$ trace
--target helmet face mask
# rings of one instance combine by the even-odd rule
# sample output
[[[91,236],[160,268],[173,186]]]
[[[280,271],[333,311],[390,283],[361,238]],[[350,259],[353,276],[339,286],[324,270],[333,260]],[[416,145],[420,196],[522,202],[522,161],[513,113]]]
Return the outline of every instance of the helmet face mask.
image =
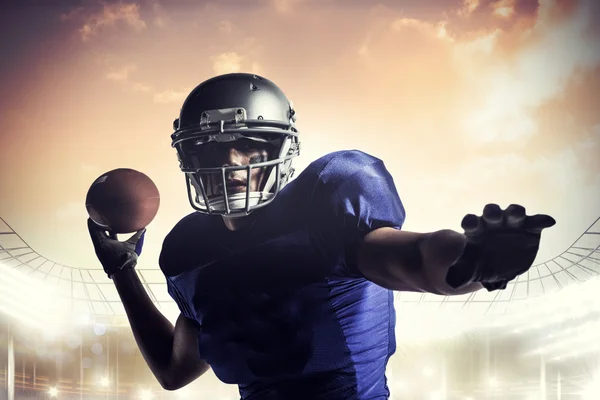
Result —
[[[298,131],[295,127],[295,113],[291,104],[278,87],[268,80],[249,74],[229,74],[216,77],[201,84],[190,94],[184,103],[179,119],[175,121],[172,146],[177,150],[181,170],[185,173],[189,201],[193,208],[204,213],[238,216],[245,215],[272,202],[293,174],[292,159],[299,155]],[[228,163],[223,156],[229,151],[234,151],[240,155],[237,162]]]

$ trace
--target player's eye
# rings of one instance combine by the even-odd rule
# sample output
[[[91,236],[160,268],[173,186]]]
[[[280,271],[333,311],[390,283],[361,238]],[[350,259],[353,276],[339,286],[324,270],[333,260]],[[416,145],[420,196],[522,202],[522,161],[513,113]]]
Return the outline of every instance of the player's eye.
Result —
[[[265,153],[262,153],[254,155],[249,159],[250,164],[254,164],[262,162],[266,162],[268,159],[267,154]]]

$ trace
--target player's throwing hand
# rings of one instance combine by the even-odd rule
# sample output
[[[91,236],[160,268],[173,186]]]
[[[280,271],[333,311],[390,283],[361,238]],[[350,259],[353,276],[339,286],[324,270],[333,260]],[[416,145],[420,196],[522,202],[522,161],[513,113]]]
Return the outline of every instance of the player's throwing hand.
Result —
[[[466,215],[462,221],[462,227],[467,240],[466,246],[462,256],[457,260],[449,270],[446,280],[449,285],[456,288],[470,282],[479,282],[489,291],[506,288],[507,283],[523,273],[527,272],[532,265],[538,252],[542,229],[552,227],[556,222],[552,217],[542,214],[527,216],[525,208],[519,205],[513,204],[502,210],[497,204],[487,204],[484,209],[481,217],[471,214]]]
[[[116,234],[108,233],[101,227],[88,218],[87,222],[89,231],[94,247],[97,256],[109,278],[111,278],[114,273],[126,268],[134,268],[137,263],[137,258],[141,253],[146,229],[145,228],[137,232],[126,241],[122,242],[118,240]]]

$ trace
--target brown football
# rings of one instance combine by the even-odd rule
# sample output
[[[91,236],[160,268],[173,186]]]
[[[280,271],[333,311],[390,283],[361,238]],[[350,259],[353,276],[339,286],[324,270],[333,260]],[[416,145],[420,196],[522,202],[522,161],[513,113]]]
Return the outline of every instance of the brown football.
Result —
[[[86,208],[89,216],[96,223],[112,233],[132,233],[144,228],[153,220],[159,210],[160,198],[158,190],[153,181],[147,175],[132,169],[120,168],[105,173],[96,179],[89,188],[86,198]]]

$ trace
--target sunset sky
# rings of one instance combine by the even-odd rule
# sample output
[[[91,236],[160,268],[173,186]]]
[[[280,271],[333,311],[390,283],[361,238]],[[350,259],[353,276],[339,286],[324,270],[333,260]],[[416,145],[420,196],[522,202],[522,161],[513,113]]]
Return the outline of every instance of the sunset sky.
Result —
[[[145,172],[155,181],[161,193],[161,210],[148,229],[145,251],[139,262],[147,268],[155,267],[163,238],[180,218],[192,211],[187,201],[184,179],[170,144],[172,124],[186,95],[195,85],[217,74],[240,71],[260,74],[276,82],[295,102],[304,153],[296,161],[298,172],[318,156],[340,149],[359,149],[383,159],[394,178],[407,211],[406,230],[427,231],[448,228],[459,230],[464,213],[480,213],[487,202],[523,204],[530,212],[554,215],[558,225],[544,233],[538,261],[543,261],[565,250],[600,214],[600,24],[600,3],[596,0],[491,0],[381,1],[336,0],[140,1],[10,1],[0,8],[0,216],[38,252],[59,263],[81,268],[100,268],[86,230],[85,194],[93,180],[107,170],[126,166]]]

